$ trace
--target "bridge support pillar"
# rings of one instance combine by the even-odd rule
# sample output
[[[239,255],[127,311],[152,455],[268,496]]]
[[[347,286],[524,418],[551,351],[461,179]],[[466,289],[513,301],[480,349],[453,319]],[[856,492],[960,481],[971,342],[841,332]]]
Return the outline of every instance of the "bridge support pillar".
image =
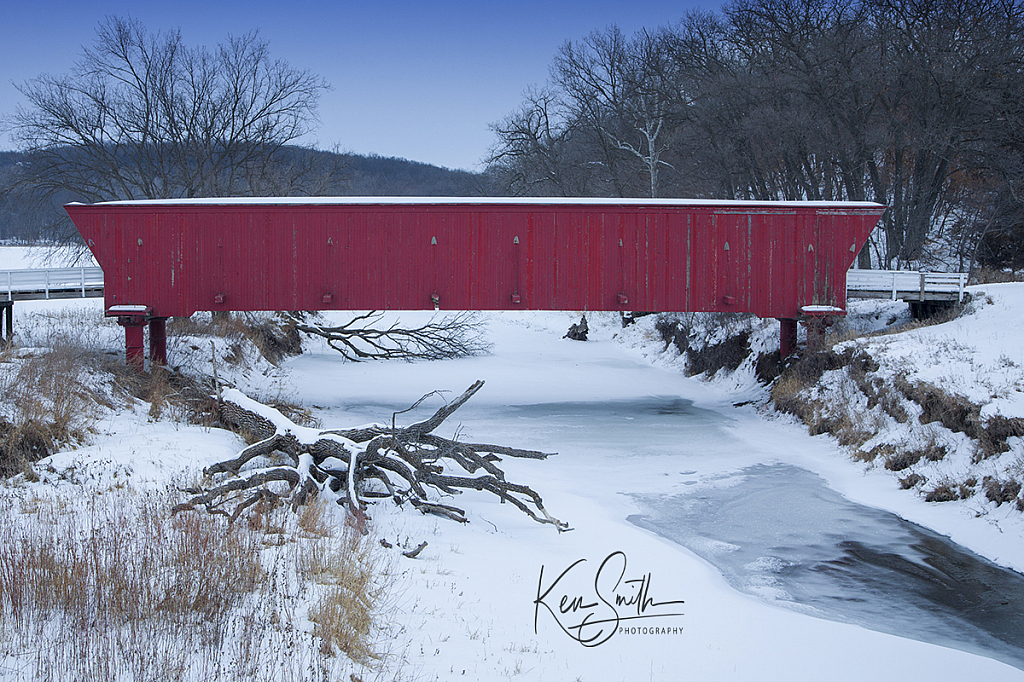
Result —
[[[125,332],[126,362],[131,366],[141,370],[144,366],[144,323],[122,323],[120,317],[118,322],[124,326]]]
[[[166,318],[158,317],[149,320],[150,342],[150,358],[151,362],[158,363],[166,365],[167,361],[166,338]]]
[[[799,321],[805,325],[807,336],[807,349],[811,352],[818,352],[824,349],[827,328],[831,326],[838,318],[846,315],[846,310],[830,305],[810,305],[801,307]]]
[[[0,301],[0,348],[8,346],[13,342],[13,299],[6,301]]]
[[[791,355],[795,351],[797,343],[797,331],[798,327],[796,318],[780,318],[780,359],[784,360]]]
[[[146,324],[152,319],[152,308],[144,305],[116,305],[106,309],[106,317],[117,317],[117,323],[125,329],[125,343],[127,364],[141,371],[144,367],[144,333]],[[164,354],[166,352],[164,344]]]

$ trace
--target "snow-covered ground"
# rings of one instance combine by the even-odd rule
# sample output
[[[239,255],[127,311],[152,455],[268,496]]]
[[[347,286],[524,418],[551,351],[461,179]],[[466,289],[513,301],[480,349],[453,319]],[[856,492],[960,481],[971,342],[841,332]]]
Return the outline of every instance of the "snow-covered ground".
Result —
[[[645,512],[642,496],[661,497],[723,484],[723,480],[755,464],[792,464],[815,473],[853,501],[885,509],[961,537],[969,546],[1016,566],[1024,559],[1024,527],[1019,516],[979,522],[954,508],[937,509],[896,488],[888,475],[866,473],[826,438],[809,438],[801,426],[762,418],[755,406],[733,407],[733,394],[682,376],[676,367],[663,368],[659,342],[632,337],[624,345],[617,316],[591,317],[592,340],[584,344],[559,339],[574,317],[561,314],[500,315],[489,318],[494,355],[443,363],[353,365],[336,363],[329,353],[312,352],[287,363],[294,391],[323,409],[323,423],[360,423],[402,408],[436,387],[458,392],[478,377],[489,383],[458,415],[466,440],[498,442],[560,452],[546,462],[507,462],[511,479],[531,482],[544,496],[548,510],[573,524],[574,531],[559,536],[488,500],[458,500],[472,509],[472,523],[465,527],[380,510],[378,524],[397,524],[389,537],[431,541],[424,568],[410,571],[417,607],[425,611],[409,652],[411,665],[432,680],[463,674],[479,679],[504,679],[516,671],[557,679],[770,679],[853,678],[920,679],[994,663],[777,607],[779,602],[738,593],[703,559],[656,534],[641,531],[626,519]],[[648,624],[667,629],[669,634],[623,631],[597,647],[584,647],[567,636],[545,606],[535,610],[534,600],[550,586],[551,575],[585,559],[576,569],[592,580],[600,562],[618,550],[628,556],[627,579],[649,575],[651,600],[684,600],[683,616],[621,623],[625,627]],[[568,596],[592,597],[594,592],[575,583]],[[1023,677],[1020,671],[1002,667],[1002,674]]]
[[[326,428],[386,420],[430,391],[441,389],[457,395],[478,378],[487,385],[443,427],[443,435],[560,453],[546,461],[505,460],[508,479],[527,483],[541,493],[548,511],[574,528],[561,534],[482,494],[466,493],[457,500],[472,521],[465,526],[384,504],[371,508],[372,534],[400,547],[429,543],[418,559],[405,559],[391,549],[399,576],[381,626],[391,654],[385,663],[401,679],[714,680],[937,680],[966,676],[1024,680],[1024,672],[984,656],[841,622],[789,601],[775,586],[773,556],[757,557],[762,583],[742,590],[705,557],[735,550],[711,536],[695,551],[665,537],[642,520],[652,518],[652,500],[699,500],[740,484],[756,467],[799,467],[853,504],[887,511],[929,528],[1000,564],[1024,571],[1024,520],[1006,505],[976,515],[978,502],[937,504],[896,486],[891,471],[855,462],[828,436],[810,437],[794,419],[766,417],[756,403],[733,407],[757,392],[746,383],[738,394],[734,379],[705,382],[685,377],[673,352],[665,350],[649,325],[621,330],[617,316],[591,315],[591,341],[580,343],[561,338],[576,316],[559,313],[487,314],[491,355],[444,362],[351,364],[315,342],[304,355],[233,378],[248,393],[283,396],[312,407]],[[1007,285],[965,322],[914,331],[885,343],[893,363],[975,395],[976,381],[953,361],[975,368],[997,411],[1019,407],[1019,375],[1009,370],[1023,366],[1024,290]],[[128,479],[150,486],[174,479],[242,445],[233,435],[157,421],[140,410],[123,412],[98,425],[90,446],[56,455],[40,464],[97,487]],[[57,303],[16,304],[16,325]],[[398,419],[409,423],[438,407],[437,399]],[[760,520],[768,530],[793,509]],[[843,518],[833,531],[838,537],[857,518]],[[58,305],[96,307],[95,300]],[[1016,440],[1008,457],[1022,455]]]
[[[0,249],[0,270],[7,270],[24,269],[37,267],[38,258],[41,250],[35,247],[25,246],[2,246]]]
[[[40,268],[56,268],[68,266],[69,260],[74,258],[80,252],[45,246],[18,246],[0,245],[0,270],[10,270]],[[96,266],[95,261],[89,253],[84,252],[74,266]]]

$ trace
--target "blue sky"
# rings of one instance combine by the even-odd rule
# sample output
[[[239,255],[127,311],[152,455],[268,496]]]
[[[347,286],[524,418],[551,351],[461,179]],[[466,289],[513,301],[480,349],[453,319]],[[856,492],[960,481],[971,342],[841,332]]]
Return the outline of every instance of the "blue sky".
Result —
[[[310,69],[325,78],[333,88],[322,97],[319,110],[322,122],[314,141],[322,147],[405,158],[453,168],[476,169],[495,140],[488,126],[519,106],[525,88],[545,82],[551,60],[559,45],[615,23],[627,34],[676,22],[692,7],[715,9],[721,4],[695,0],[601,1],[520,0],[516,2],[453,0],[426,3],[407,0],[308,2],[301,0],[251,0],[247,2],[132,2],[24,0],[0,13],[0,115],[10,113],[24,101],[13,85],[44,73],[65,74],[85,46],[93,41],[98,22],[108,15],[136,17],[151,31],[180,27],[185,43],[211,45],[257,28],[270,42],[272,54],[297,67]],[[0,149],[13,147],[6,136],[0,140]]]

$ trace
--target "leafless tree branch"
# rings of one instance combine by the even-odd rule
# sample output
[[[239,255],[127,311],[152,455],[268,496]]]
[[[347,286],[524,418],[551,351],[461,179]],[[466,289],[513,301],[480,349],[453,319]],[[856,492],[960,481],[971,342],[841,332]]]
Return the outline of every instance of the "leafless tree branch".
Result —
[[[386,497],[401,505],[407,502],[420,511],[467,523],[466,510],[436,500],[437,494],[451,496],[470,489],[490,493],[511,504],[538,523],[553,525],[561,532],[569,526],[548,513],[539,494],[530,487],[508,481],[498,465],[502,456],[544,459],[549,454],[503,446],[464,443],[431,433],[482,388],[483,382],[477,381],[455,400],[441,407],[429,418],[405,427],[381,426],[351,430],[319,430],[311,438],[309,429],[302,429],[276,411],[235,393],[224,396],[221,418],[227,424],[260,439],[233,458],[213,465],[205,471],[210,485],[191,492],[193,497],[175,507],[175,513],[199,509],[234,520],[258,501],[299,506],[315,495],[328,495],[348,508],[361,526],[368,500]],[[291,464],[269,463],[260,459],[277,452]],[[468,475],[451,473],[460,469]]]
[[[417,327],[404,326],[398,321],[385,326],[374,326],[384,318],[384,314],[376,310],[355,316],[344,324],[331,326],[308,321],[298,315],[291,315],[290,320],[298,331],[325,339],[329,346],[339,352],[347,359],[353,361],[391,359],[420,359],[431,360],[448,359],[476,355],[487,352],[490,348],[483,335],[483,323],[475,313],[463,312],[431,319],[428,323]]]

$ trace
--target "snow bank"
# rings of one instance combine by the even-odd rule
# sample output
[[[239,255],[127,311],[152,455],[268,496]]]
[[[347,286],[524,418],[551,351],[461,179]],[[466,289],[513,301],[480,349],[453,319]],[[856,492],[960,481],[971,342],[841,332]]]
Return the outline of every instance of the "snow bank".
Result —
[[[382,504],[370,508],[374,535],[394,546],[395,576],[405,590],[389,607],[382,635],[394,643],[386,665],[395,676],[429,680],[459,678],[482,680],[531,679],[572,680],[693,679],[745,680],[892,679],[929,681],[967,675],[1022,679],[1021,671],[980,656],[808,616],[735,591],[712,566],[685,548],[629,523],[627,517],[638,512],[635,495],[679,493],[755,464],[784,462],[812,470],[848,499],[889,510],[936,530],[996,561],[1024,570],[1024,528],[1020,513],[977,498],[938,505],[902,490],[880,462],[856,463],[828,436],[810,437],[796,420],[763,413],[768,391],[756,381],[756,359],[745,358],[735,372],[717,372],[699,383],[683,375],[684,359],[663,341],[651,317],[623,330],[617,315],[590,315],[591,342],[579,343],[561,338],[578,313],[494,313],[487,316],[493,354],[444,362],[345,363],[319,342],[308,343],[309,352],[276,366],[242,369],[228,361],[229,343],[186,338],[171,359],[210,370],[215,361],[222,380],[245,391],[279,392],[311,405],[327,428],[384,420],[434,389],[459,392],[479,378],[488,386],[458,413],[464,423],[451,425],[459,437],[561,453],[545,461],[504,461],[507,474],[538,489],[552,513],[568,519],[576,530],[560,534],[485,496],[462,496],[472,522],[463,526]],[[878,379],[901,376],[959,389],[985,405],[986,414],[1017,415],[1024,352],[1009,330],[1021,321],[1023,289],[1005,285],[978,289],[972,315],[944,325],[851,342],[876,358]],[[149,484],[167,483],[241,447],[235,435],[150,420],[143,410],[125,410],[96,432],[92,446],[60,453],[43,462],[40,486]],[[621,578],[643,584],[647,598],[673,606],[647,612],[656,618],[617,622],[622,628],[598,647],[583,646],[554,614],[581,611],[592,596],[602,562],[625,554]],[[638,417],[610,412],[594,432],[583,432],[574,416],[600,406],[651,401],[643,427],[664,429],[656,440],[622,426]],[[778,330],[772,321],[742,320],[752,349],[776,349]],[[875,330],[904,314],[890,304],[875,303],[850,319]],[[565,410],[565,418],[541,429],[529,415],[554,408]],[[833,374],[821,389],[838,397],[853,395],[845,380]],[[430,542],[417,560],[404,559],[398,550]],[[1011,442],[1012,452],[983,463],[988,466],[1020,454],[1020,442]],[[967,465],[967,454],[927,465]],[[686,415],[666,427],[660,409]],[[705,329],[710,344],[719,340],[709,323]],[[565,583],[550,582],[569,569]],[[416,413],[399,416],[411,424]]]
[[[821,463],[807,465],[825,476],[833,487],[861,502],[885,509],[943,533],[995,562],[1024,572],[1024,551],[1008,550],[1006,535],[1024,540],[1024,493],[1018,485],[1024,480],[1024,334],[1024,283],[969,286],[971,301],[961,316],[939,324],[914,323],[904,302],[850,300],[848,318],[833,329],[834,354],[857,359],[855,367],[843,360],[799,393],[804,421],[819,438],[840,439],[853,462],[823,473]],[[725,335],[747,334],[751,351],[736,370],[699,375],[707,384],[732,396],[735,403],[750,401],[768,419],[797,424],[799,419],[773,411],[771,399],[779,394],[757,378],[757,356],[777,349],[778,322],[754,318],[715,329],[714,316],[688,315],[685,320],[699,346],[720,343]],[[660,338],[653,319],[643,317],[634,327],[621,332],[621,339],[635,352],[648,355],[654,364],[679,371],[693,370],[686,356]]]

